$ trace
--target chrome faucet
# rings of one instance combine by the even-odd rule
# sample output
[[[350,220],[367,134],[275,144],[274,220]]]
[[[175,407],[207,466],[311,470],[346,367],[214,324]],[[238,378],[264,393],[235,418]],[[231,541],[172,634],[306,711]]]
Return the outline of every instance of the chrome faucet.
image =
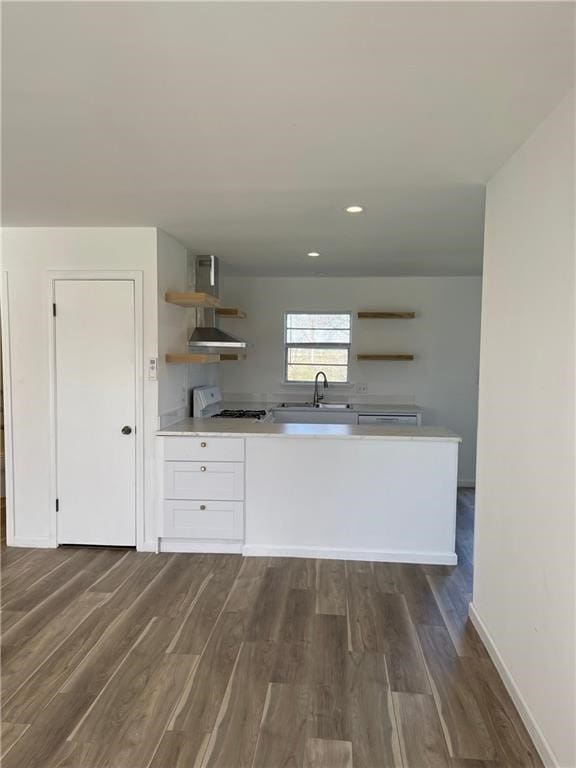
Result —
[[[315,377],[313,404],[314,408],[318,406],[320,400],[324,399],[325,390],[328,386],[328,382],[326,374],[322,371],[318,371]],[[319,378],[321,375],[324,379],[323,384],[322,394],[319,393]]]

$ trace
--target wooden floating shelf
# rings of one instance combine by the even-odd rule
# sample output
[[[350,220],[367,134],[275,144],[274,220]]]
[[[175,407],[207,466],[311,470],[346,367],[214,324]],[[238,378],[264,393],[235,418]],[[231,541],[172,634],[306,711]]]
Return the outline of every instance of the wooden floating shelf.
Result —
[[[409,361],[414,360],[414,355],[410,354],[357,354],[356,359],[360,361]]]
[[[217,307],[216,312],[217,316],[221,317],[230,318],[245,319],[247,316],[245,312],[237,308],[225,307]]]
[[[415,317],[416,313],[414,312],[397,312],[375,311],[359,311],[356,316],[360,319],[411,319]]]
[[[166,363],[189,364],[203,364],[216,363],[220,362],[220,354],[202,354],[180,353],[167,353],[165,357]]]
[[[167,353],[165,357],[166,363],[173,364],[206,364],[219,363],[225,361],[235,361],[247,358],[245,354],[231,353]]]
[[[201,292],[167,292],[165,295],[165,301],[182,307],[219,307],[220,303],[219,299],[213,295]]]

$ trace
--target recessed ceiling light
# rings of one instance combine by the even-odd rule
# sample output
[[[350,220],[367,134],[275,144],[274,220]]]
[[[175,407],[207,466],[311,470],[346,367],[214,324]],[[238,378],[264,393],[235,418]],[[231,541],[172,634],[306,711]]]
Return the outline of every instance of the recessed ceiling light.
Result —
[[[346,208],[347,213],[359,213],[364,211],[363,207],[358,205],[351,205]]]
[[[323,272],[317,272],[316,271],[315,276],[323,277],[327,276],[327,273]]]
[[[321,255],[317,252],[309,252],[307,255],[312,258],[316,258],[320,256]]]

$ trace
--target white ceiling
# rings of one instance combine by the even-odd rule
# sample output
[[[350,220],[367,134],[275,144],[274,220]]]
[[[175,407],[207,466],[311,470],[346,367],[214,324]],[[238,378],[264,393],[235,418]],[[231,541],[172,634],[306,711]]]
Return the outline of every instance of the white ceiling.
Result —
[[[477,274],[481,271],[484,184],[573,86],[574,4],[561,2],[425,3],[47,3],[3,3],[3,224],[8,225],[159,225],[196,252],[215,252],[232,271],[248,274],[306,275],[321,271],[332,275]],[[364,204],[366,212],[352,217],[341,209],[352,202]],[[315,261],[305,255],[311,250],[322,253]]]

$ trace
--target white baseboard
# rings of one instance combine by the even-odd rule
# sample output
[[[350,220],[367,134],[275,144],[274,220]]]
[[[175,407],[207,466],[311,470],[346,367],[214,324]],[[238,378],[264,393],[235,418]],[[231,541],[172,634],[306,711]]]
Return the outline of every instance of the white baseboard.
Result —
[[[55,549],[58,545],[50,539],[46,538],[37,538],[15,537],[12,539],[7,541],[7,546],[30,548],[46,548]]]
[[[158,547],[157,540],[145,540],[141,545],[137,547],[137,551],[146,552],[152,552],[156,553],[158,551]]]
[[[293,557],[385,562],[457,565],[457,555],[453,553],[437,553],[414,551],[383,551],[361,550],[350,550],[323,548],[301,547],[282,547],[258,545],[245,545],[242,550],[244,556]]]
[[[233,553],[248,556],[277,557],[292,557],[405,563],[457,565],[457,555],[453,553],[436,553],[416,551],[393,551],[349,550],[322,548],[261,546],[245,545],[240,541],[202,541],[161,538],[158,546],[156,541],[145,541],[138,550],[144,552],[195,553]],[[57,548],[56,544],[47,539],[17,538],[9,546],[33,548]]]
[[[183,539],[176,539],[160,538],[159,551],[171,553],[213,553],[242,554],[243,545],[241,541],[198,541]]]
[[[483,621],[477,612],[473,603],[469,604],[469,617],[485,646],[530,736],[546,768],[561,768],[552,749],[541,731],[528,706],[497,648],[492,637]]]

